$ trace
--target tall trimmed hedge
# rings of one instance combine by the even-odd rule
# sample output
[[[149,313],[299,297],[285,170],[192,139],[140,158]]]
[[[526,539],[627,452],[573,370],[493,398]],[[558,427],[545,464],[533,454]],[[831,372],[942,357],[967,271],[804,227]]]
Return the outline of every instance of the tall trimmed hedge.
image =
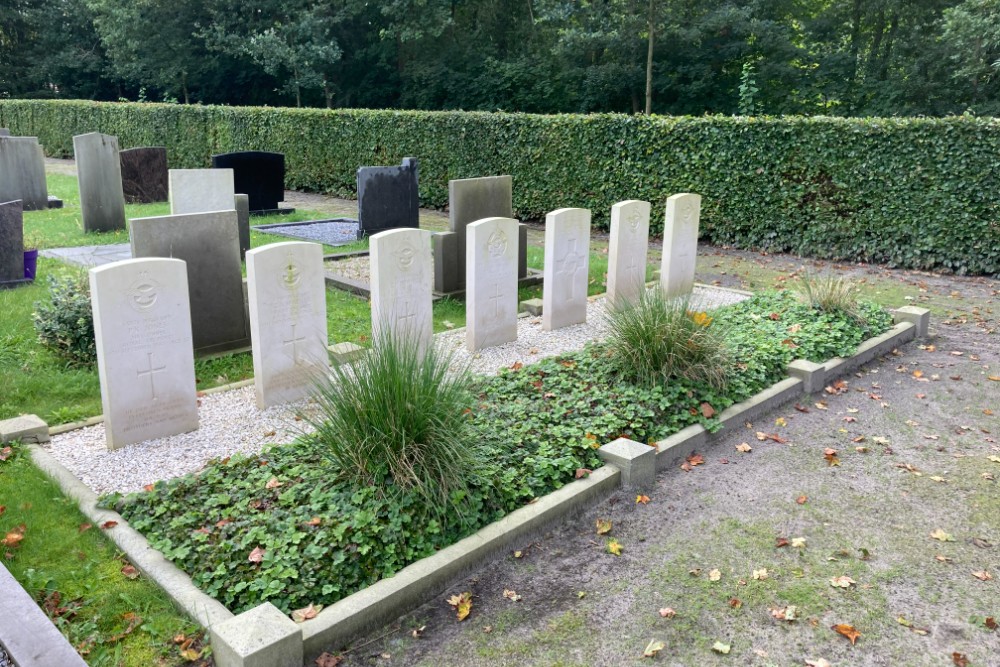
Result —
[[[570,206],[591,208],[597,225],[608,225],[611,204],[624,199],[647,199],[660,211],[667,195],[693,191],[703,196],[702,237],[709,242],[828,258],[885,263],[896,267],[1000,275],[1000,121],[974,117],[865,119],[828,118],[654,117],[619,115],[540,115],[497,113],[250,108],[66,101],[0,100],[0,124],[19,134],[38,136],[50,155],[72,155],[72,135],[96,130],[118,136],[121,146],[166,145],[172,167],[207,167],[212,153],[251,149],[285,152],[288,186],[353,197],[357,166],[397,164],[405,155],[420,158],[420,195],[424,206],[446,206],[448,179],[510,173],[514,179],[514,204],[518,217],[536,220],[552,209]],[[662,228],[662,216],[656,215],[652,228]]]

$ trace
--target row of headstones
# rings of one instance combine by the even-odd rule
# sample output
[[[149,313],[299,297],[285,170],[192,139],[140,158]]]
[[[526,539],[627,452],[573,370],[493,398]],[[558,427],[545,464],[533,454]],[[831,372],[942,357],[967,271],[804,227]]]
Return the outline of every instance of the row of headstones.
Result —
[[[518,309],[518,258],[524,242],[519,241],[521,224],[509,217],[490,217],[465,225],[466,315],[466,347],[471,352],[516,340]],[[418,230],[390,230],[371,237],[370,246],[372,317],[375,336],[387,332],[414,340],[420,346],[429,345],[432,338],[432,254],[425,231]],[[585,209],[565,208],[551,212],[546,216],[542,324],[543,330],[549,331],[585,322],[587,316],[591,212]],[[611,308],[621,308],[638,301],[645,287],[649,231],[650,203],[631,199],[612,207],[609,252],[607,298]],[[680,297],[693,290],[700,209],[700,195],[683,193],[667,199],[660,284],[666,297]]]
[[[89,270],[100,383],[108,449],[194,430],[199,425],[194,366],[195,343],[192,332],[191,275],[187,263],[177,258],[141,258],[112,263]],[[326,301],[320,244],[286,241],[247,252],[247,286],[256,400],[260,408],[298,400],[308,395],[314,380],[328,372]]]

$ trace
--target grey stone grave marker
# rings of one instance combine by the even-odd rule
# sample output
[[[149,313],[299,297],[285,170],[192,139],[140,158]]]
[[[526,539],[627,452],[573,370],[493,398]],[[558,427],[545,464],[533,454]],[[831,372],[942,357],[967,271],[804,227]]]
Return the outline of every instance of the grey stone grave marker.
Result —
[[[544,332],[586,322],[589,268],[590,210],[576,208],[562,208],[547,214],[545,228],[545,250],[543,296],[542,327]]]
[[[234,209],[234,182],[232,169],[168,169],[169,197],[172,214],[196,213]]]
[[[102,232],[126,229],[121,167],[117,137],[96,132],[74,136],[73,141],[75,158],[77,167],[83,228],[85,232]]]
[[[48,207],[47,185],[45,178],[44,153],[36,137],[0,137],[0,201],[22,200],[23,211],[44,210]]]
[[[176,259],[156,258],[127,260],[91,269],[89,273],[99,375],[108,450],[114,450],[130,444],[191,431],[199,428],[187,278],[184,262]]]
[[[11,288],[31,282],[24,277],[23,249],[23,214],[21,200],[0,203],[0,289]]]
[[[690,295],[693,289],[695,275],[701,198],[698,194],[682,193],[667,198],[660,282],[661,288],[668,298],[683,297]]]
[[[432,304],[432,287],[433,279],[430,232],[417,229],[394,229],[378,233],[370,238],[370,279],[373,338],[388,335],[417,344],[421,350],[427,350],[433,339]]]
[[[122,184],[125,201],[129,203],[151,203],[168,201],[168,171],[167,152],[165,147],[138,147],[123,150],[119,152]]]
[[[358,216],[361,234],[369,236],[392,228],[419,228],[418,162],[416,158],[407,157],[402,160],[401,166],[378,167],[360,167],[357,172]]]
[[[616,204],[612,207],[608,257],[607,290],[608,303],[615,308],[623,308],[638,301],[645,288],[645,282],[648,248],[649,219],[651,207],[649,202],[634,200],[627,200]]]
[[[469,224],[466,242],[468,256],[466,302],[466,346],[470,353],[517,339],[517,327],[518,285],[517,281],[518,249],[518,220],[493,217]]]
[[[185,260],[187,267],[194,349],[198,356],[250,347],[249,326],[240,264],[236,210],[131,219],[130,224],[130,237],[133,258],[170,257]]]

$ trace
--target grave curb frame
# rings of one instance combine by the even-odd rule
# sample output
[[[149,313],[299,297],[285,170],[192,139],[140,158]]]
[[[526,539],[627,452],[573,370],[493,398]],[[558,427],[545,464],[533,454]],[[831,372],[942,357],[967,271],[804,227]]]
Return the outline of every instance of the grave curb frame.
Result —
[[[283,644],[301,642],[303,658],[310,661],[331,646],[342,646],[366,630],[381,625],[427,602],[427,598],[493,558],[519,540],[529,539],[575,511],[582,511],[615,492],[622,484],[622,470],[607,463],[584,479],[576,480],[486,526],[441,551],[406,566],[397,573],[332,604],[313,619],[298,625],[299,637],[286,633],[279,638]],[[191,578],[150,546],[147,540],[114,511],[97,508],[97,495],[38,444],[28,445],[34,463],[80,506],[81,511],[97,525],[112,519],[119,524],[105,533],[145,575],[157,584],[179,608],[209,631],[213,644],[220,642],[228,649],[247,638],[243,634],[253,630],[234,620],[242,618],[196,587]],[[883,334],[863,341],[851,357],[832,359],[812,370],[832,380],[925,334],[930,311],[912,308],[891,311],[896,324]],[[788,377],[719,413],[724,432],[805,394],[808,383],[801,377]],[[656,473],[669,468],[698,449],[716,445],[722,437],[695,423],[655,443]],[[279,663],[263,662],[225,650],[216,654],[235,656],[219,663],[219,667],[278,667]],[[233,631],[232,641],[214,630],[221,625]],[[258,613],[263,603],[243,614]],[[215,392],[226,390],[224,386],[215,388]],[[265,652],[271,645],[260,647]]]

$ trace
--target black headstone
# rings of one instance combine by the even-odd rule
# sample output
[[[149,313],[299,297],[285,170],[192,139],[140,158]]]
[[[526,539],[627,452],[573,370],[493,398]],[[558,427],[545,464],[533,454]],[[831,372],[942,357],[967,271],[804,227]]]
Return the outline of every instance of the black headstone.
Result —
[[[25,283],[24,272],[23,223],[23,212],[21,199],[9,202],[0,203],[0,289],[8,288]]]
[[[151,203],[168,201],[168,168],[166,147],[138,147],[119,151],[123,191],[126,203]]]
[[[361,232],[368,236],[391,228],[419,228],[418,159],[407,157],[402,160],[401,166],[381,167],[362,167],[357,170],[358,214]]]
[[[284,200],[285,159],[283,154],[259,151],[247,151],[212,155],[212,168],[233,168],[235,193],[248,195],[251,214],[266,211],[277,211],[279,202]]]

